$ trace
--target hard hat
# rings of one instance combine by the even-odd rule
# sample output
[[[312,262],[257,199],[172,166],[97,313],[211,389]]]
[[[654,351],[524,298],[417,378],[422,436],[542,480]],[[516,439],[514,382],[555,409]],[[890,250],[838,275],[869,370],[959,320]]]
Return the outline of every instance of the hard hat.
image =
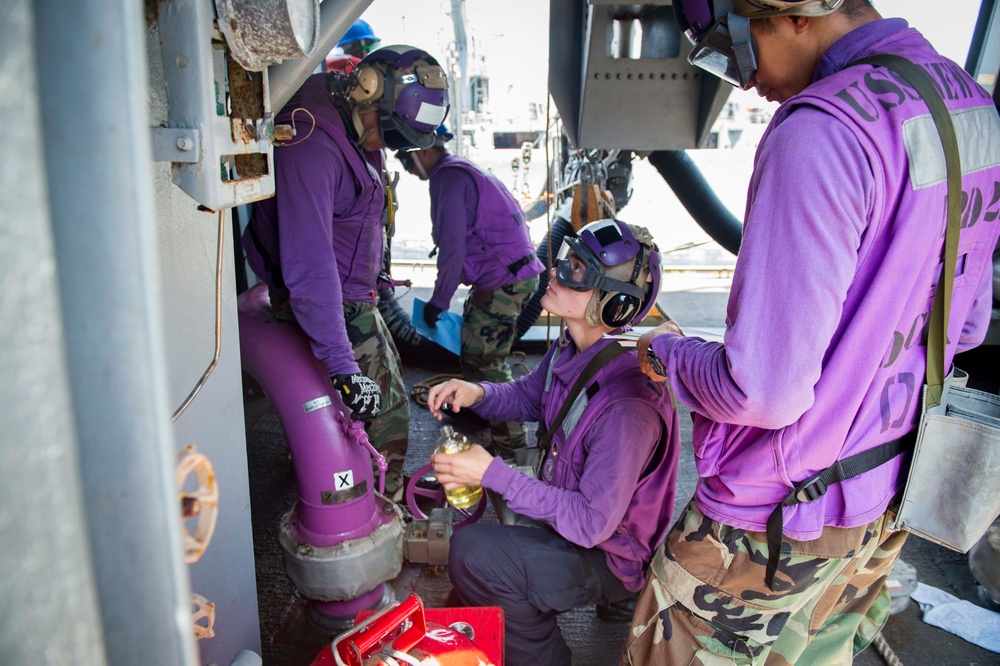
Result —
[[[576,236],[565,236],[557,258],[555,275],[562,286],[578,291],[595,290],[584,314],[587,323],[615,328],[640,322],[653,306],[660,287],[661,268],[659,251],[648,229],[613,219],[603,219],[584,225]],[[569,260],[572,254],[585,265],[585,273],[575,280],[573,267]]]
[[[449,108],[448,82],[446,73],[434,58],[422,50],[406,45],[395,45],[381,48],[367,55],[359,64],[347,92],[349,99],[359,108],[377,108],[379,116],[379,130],[386,147],[393,150],[425,149],[434,145],[437,129],[447,115]]]
[[[443,123],[435,130],[434,146],[443,148],[450,141],[454,139],[454,135],[448,131],[447,127]]]
[[[757,69],[757,48],[750,34],[750,20],[785,15],[820,16],[832,13],[842,5],[843,0],[676,0],[673,4],[675,19],[694,47],[688,57],[688,62],[742,89],[747,89]]]
[[[347,31],[336,46],[343,47],[348,44],[365,40],[372,42],[378,42],[381,40],[375,34],[369,23],[359,18]]]

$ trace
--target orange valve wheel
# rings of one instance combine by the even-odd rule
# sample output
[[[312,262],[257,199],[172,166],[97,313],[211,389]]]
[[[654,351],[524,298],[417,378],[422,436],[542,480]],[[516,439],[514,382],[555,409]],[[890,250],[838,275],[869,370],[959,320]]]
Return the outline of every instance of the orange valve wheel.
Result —
[[[218,514],[219,491],[213,467],[207,458],[202,454],[198,453],[193,445],[188,445],[181,453],[177,471],[177,479],[180,502],[185,553],[185,559],[188,564],[198,561],[207,548],[215,528]],[[188,478],[193,473],[198,485],[191,491],[185,490]],[[187,521],[192,519],[196,520],[193,531],[188,529]]]
[[[202,596],[192,593],[192,604],[194,608],[192,619],[196,640],[214,637],[215,605]],[[205,624],[199,624],[201,620],[205,620]]]

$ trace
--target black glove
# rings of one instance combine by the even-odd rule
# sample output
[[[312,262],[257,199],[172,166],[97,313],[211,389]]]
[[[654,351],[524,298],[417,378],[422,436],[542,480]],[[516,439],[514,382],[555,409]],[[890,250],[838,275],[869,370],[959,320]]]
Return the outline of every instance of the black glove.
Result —
[[[444,310],[429,302],[424,305],[423,315],[426,325],[432,329],[436,327],[436,321]]]
[[[338,374],[331,377],[334,387],[341,393],[344,403],[352,412],[355,420],[366,421],[373,419],[380,413],[382,396],[380,386],[373,380],[360,372],[352,374]]]

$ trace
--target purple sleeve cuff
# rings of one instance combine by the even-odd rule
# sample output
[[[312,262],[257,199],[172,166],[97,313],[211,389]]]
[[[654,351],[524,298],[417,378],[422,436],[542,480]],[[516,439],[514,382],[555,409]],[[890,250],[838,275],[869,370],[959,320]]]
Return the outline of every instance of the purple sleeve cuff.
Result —
[[[493,459],[488,467],[480,485],[503,495],[507,492],[511,484],[516,477],[520,473],[508,465],[498,456]]]

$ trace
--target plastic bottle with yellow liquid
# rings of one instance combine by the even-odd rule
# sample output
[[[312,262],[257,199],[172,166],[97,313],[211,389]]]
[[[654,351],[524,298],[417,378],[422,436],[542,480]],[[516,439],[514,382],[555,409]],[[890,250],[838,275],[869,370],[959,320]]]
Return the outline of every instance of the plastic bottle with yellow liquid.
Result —
[[[449,425],[443,425],[440,430],[440,436],[434,452],[449,455],[466,451],[470,449],[472,444],[465,435],[457,432]],[[446,492],[446,500],[457,509],[466,509],[475,505],[481,500],[483,492],[481,486],[463,486]]]

